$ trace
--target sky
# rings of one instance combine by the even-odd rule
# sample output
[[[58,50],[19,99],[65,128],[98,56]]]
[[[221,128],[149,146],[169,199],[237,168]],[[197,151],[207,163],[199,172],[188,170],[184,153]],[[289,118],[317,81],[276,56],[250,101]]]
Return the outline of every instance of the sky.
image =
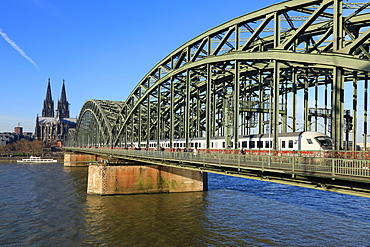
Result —
[[[278,2],[274,0],[255,1],[243,0],[230,0],[226,2],[219,0],[186,0],[182,1],[164,0],[150,1],[104,0],[7,0],[0,3],[0,132],[13,132],[15,126],[21,125],[24,131],[33,132],[37,115],[41,116],[43,104],[46,95],[47,83],[50,77],[53,101],[55,108],[60,97],[63,79],[65,82],[67,98],[70,104],[70,117],[77,117],[84,103],[90,99],[125,101],[130,93],[150,69],[171,52],[189,40],[214,27],[232,19]]]

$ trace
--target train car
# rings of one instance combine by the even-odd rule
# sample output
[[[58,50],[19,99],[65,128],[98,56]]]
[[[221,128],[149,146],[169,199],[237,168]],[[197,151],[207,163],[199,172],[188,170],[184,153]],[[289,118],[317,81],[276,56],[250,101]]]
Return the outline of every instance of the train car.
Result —
[[[289,151],[318,150],[332,150],[332,143],[330,137],[327,136],[319,132],[292,132],[290,133],[283,133],[279,134],[278,143],[279,150],[284,151]],[[271,135],[264,134],[255,135],[243,136],[238,139],[241,143],[241,149],[248,149],[252,150],[256,149],[263,150],[268,150],[272,148],[272,139]]]
[[[319,132],[292,132],[290,133],[280,133],[278,139],[278,146],[280,151],[315,151],[332,150],[332,143],[330,137],[327,136]],[[152,150],[164,149],[167,150],[175,150],[196,149],[199,151],[206,151],[206,138],[193,138],[189,140],[189,146],[186,146],[186,139],[175,139],[172,141],[173,147],[170,146],[170,142],[168,139],[159,141],[159,147],[156,140],[151,140],[148,147],[146,143],[135,143],[133,143],[133,148],[138,148]],[[239,136],[237,148],[246,151],[266,151],[272,149],[272,135],[266,134],[255,134],[253,135]],[[210,139],[210,149],[207,151],[216,152],[232,148],[234,145],[234,140],[232,139],[229,148],[227,145],[224,137],[214,137]]]

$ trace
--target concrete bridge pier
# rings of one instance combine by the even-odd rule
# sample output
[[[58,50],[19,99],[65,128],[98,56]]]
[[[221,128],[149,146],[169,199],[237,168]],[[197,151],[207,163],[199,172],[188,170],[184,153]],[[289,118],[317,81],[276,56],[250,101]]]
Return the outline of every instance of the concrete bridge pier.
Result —
[[[65,153],[64,156],[64,166],[74,167],[75,166],[87,166],[92,162],[96,162],[100,160],[98,156],[96,155],[90,154],[74,153],[70,152],[72,153]]]
[[[156,165],[130,164],[115,164],[97,163],[89,165],[87,194],[106,195],[133,194],[156,193],[189,192],[208,190],[207,173],[171,167]]]
[[[104,156],[78,153],[65,153],[64,158],[64,166],[88,166],[88,181],[87,194],[106,195],[133,194],[156,193],[189,192],[200,191],[204,191],[208,189],[207,173],[200,171],[195,171],[173,167],[157,165],[147,165],[142,163],[138,164],[133,162],[114,159],[108,159]]]

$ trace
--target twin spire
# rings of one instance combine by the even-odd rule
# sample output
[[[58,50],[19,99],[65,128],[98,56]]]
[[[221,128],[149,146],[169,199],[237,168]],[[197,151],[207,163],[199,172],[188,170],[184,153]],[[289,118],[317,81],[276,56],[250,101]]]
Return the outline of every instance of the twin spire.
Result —
[[[57,110],[56,108],[57,113],[57,117],[62,118],[69,118],[69,104],[66,98],[65,81],[63,80],[62,90],[60,100],[58,101]],[[54,103],[52,99],[51,88],[50,81],[50,77],[48,80],[48,84],[47,88],[46,97],[44,101],[44,104],[42,112],[42,117],[54,117]]]

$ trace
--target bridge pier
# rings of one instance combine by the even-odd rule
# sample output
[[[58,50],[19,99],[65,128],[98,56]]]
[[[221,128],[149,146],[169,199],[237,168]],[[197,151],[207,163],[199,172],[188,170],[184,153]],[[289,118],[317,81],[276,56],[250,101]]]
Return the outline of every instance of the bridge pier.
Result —
[[[131,165],[133,164],[125,165],[119,164],[115,165],[101,163],[91,164],[90,163],[88,173],[88,183],[87,194],[106,195],[133,194],[158,193],[190,192],[207,190],[208,181],[207,180],[207,173],[197,171],[193,171],[179,168],[156,165]]]
[[[72,153],[64,153],[64,166],[73,167],[77,166],[79,167],[83,166],[87,166],[92,162],[96,162],[100,160],[98,156],[96,155],[90,154]]]

